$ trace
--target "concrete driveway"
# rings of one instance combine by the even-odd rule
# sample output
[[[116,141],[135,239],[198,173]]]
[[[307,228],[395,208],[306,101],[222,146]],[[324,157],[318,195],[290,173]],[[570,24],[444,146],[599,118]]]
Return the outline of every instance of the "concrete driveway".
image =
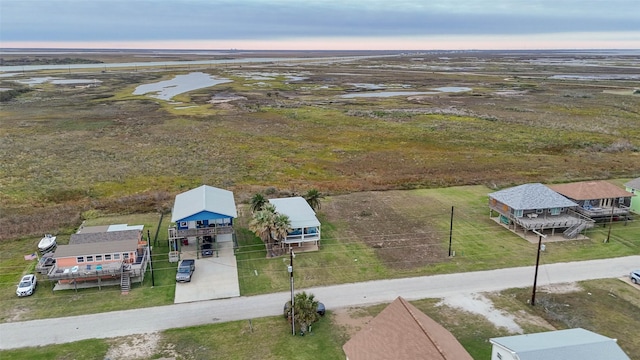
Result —
[[[206,300],[221,299],[240,296],[237,268],[237,263],[233,249],[232,234],[219,235],[214,245],[214,256],[197,259],[194,242],[195,240],[188,246],[183,247],[182,252],[182,258],[191,258],[196,259],[196,269],[193,274],[191,282],[185,283],[177,283],[175,292],[174,303],[183,303]]]

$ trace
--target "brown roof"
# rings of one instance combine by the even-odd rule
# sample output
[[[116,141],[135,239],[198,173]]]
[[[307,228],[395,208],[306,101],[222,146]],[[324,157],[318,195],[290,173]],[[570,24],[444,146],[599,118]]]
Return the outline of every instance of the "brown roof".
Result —
[[[617,186],[606,181],[586,181],[584,182],[579,182],[554,185],[549,186],[551,189],[573,200],[586,200],[601,199],[625,197],[630,197],[634,195]]]
[[[64,245],[59,245],[56,249],[53,257],[57,259],[61,258],[99,254],[119,253],[136,251],[138,244],[138,239],[129,239],[127,240],[112,241],[93,243],[76,244]]]
[[[390,304],[363,329],[353,336],[343,347],[348,360],[418,359],[433,360],[472,360],[472,358],[452,334],[439,324],[416,308],[401,297]]]
[[[86,233],[72,234],[69,241],[69,244],[82,244],[93,243],[108,242],[125,240],[134,239],[138,240],[141,235],[141,230],[126,230],[124,231],[102,232],[90,232]]]

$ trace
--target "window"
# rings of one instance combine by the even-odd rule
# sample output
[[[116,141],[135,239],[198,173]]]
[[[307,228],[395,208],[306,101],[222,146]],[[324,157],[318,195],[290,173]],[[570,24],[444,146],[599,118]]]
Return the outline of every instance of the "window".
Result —
[[[523,210],[515,210],[514,212],[514,216],[517,217],[523,217]]]
[[[79,256],[78,258],[77,256],[77,263],[82,263],[84,262],[84,258],[83,256]]]
[[[86,256],[86,261],[89,262],[93,262],[93,256]]]
[[[113,254],[114,261],[115,260],[119,260],[120,258],[120,254]]]
[[[96,255],[95,258],[96,261],[102,261],[102,255]]]
[[[129,253],[123,253],[122,256],[123,254],[123,259],[125,260],[129,259]]]
[[[549,213],[552,215],[556,215],[560,214],[560,208],[551,208],[550,210],[549,208]]]
[[[107,261],[111,260],[112,259],[112,255],[111,254],[108,254],[104,255],[104,260]]]
[[[625,198],[621,197],[618,199],[618,203],[620,204],[624,204],[624,199]]]

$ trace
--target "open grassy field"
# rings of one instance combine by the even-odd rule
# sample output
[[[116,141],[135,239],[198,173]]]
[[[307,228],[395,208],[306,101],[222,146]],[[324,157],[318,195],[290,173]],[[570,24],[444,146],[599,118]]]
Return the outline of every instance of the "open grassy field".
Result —
[[[174,194],[204,183],[233,190],[240,203],[258,190],[275,189],[274,195],[284,195],[316,188],[328,195],[373,190],[432,188],[483,183],[491,188],[536,181],[549,182],[634,177],[640,174],[640,96],[632,93],[638,83],[624,78],[638,68],[635,57],[530,53],[508,54],[475,52],[455,54],[428,54],[328,62],[308,61],[196,66],[73,70],[67,69],[20,73],[0,80],[1,87],[31,90],[3,102],[0,108],[3,162],[0,168],[0,240],[64,231],[80,224],[83,212],[128,213],[155,211],[169,208]],[[133,93],[135,87],[199,70],[233,82],[180,94],[172,103]],[[370,93],[372,84],[390,91],[404,90],[433,92],[433,88],[448,86],[469,87],[471,91],[408,96],[345,98],[341,95]],[[27,86],[15,82],[43,76],[100,81],[96,87],[58,85],[48,82]],[[598,80],[557,78],[565,74],[603,77]],[[238,100],[210,103],[211,99],[235,95]]]
[[[211,358],[242,359],[254,358],[267,359],[337,359],[343,357],[342,345],[385,307],[385,304],[361,308],[352,308],[339,312],[330,312],[314,326],[312,334],[302,337],[290,335],[287,322],[281,317],[273,317],[171,330],[159,333],[104,340],[91,340],[68,344],[8,351],[0,351],[1,359],[65,359],[71,357],[78,360],[91,359],[117,358],[122,360],[145,359],[174,356],[178,359],[207,359]],[[485,294],[496,308],[512,318],[523,328],[525,333],[531,333],[576,327],[580,327],[617,339],[619,344],[632,360],[639,360],[640,344],[636,335],[637,325],[640,320],[640,290],[616,279],[581,282],[569,291],[551,292],[539,291],[538,304],[534,307],[525,304],[531,289],[512,289],[497,293]],[[487,360],[492,352],[489,338],[512,335],[510,331],[491,322],[481,315],[463,309],[442,304],[440,299],[425,299],[411,303],[437,321],[454,334],[475,360]],[[611,308],[616,309],[616,316],[611,316]]]
[[[0,87],[19,90],[16,96],[2,101],[0,112],[0,294],[2,322],[167,304],[173,301],[175,267],[166,260],[166,218],[159,231],[159,241],[154,249],[155,287],[148,277],[124,299],[118,289],[55,292],[43,281],[34,297],[16,300],[14,290],[20,274],[32,272],[34,263],[23,261],[23,255],[32,253],[42,233],[55,233],[64,243],[81,223],[143,223],[154,237],[159,213],[171,210],[174,194],[205,184],[232,190],[241,208],[258,190],[275,197],[297,194],[315,188],[327,195],[319,212],[323,232],[322,251],[296,257],[296,286],[305,287],[366,280],[527,265],[535,263],[535,246],[499,227],[488,218],[486,194],[507,186],[530,182],[550,183],[608,178],[617,184],[640,175],[640,95],[633,92],[640,84],[624,76],[637,73],[638,59],[621,56],[476,52],[358,59],[340,62],[305,61],[152,68],[137,67],[102,70],[46,70],[0,78]],[[284,259],[266,259],[263,244],[247,230],[248,210],[237,221],[239,279],[243,296],[289,289]],[[589,240],[547,244],[542,263],[640,254],[640,223],[614,223],[610,243],[603,243],[610,229],[602,226],[588,231]],[[167,79],[199,70],[233,82],[180,94],[170,102],[132,93],[137,86]],[[344,94],[369,94],[372,84],[390,91],[425,91],[444,86],[469,87],[471,91],[387,97],[343,98]],[[50,84],[21,85],[14,81],[46,76],[96,80],[95,87]],[[193,330],[197,335],[186,351],[197,359],[214,327]],[[272,358],[284,358],[294,343],[273,344],[267,340]],[[341,342],[328,326],[322,341],[328,348]],[[455,211],[451,245],[456,256],[448,257],[451,206]],[[108,345],[101,340],[82,345],[104,354]],[[247,358],[252,350],[247,345],[229,358]],[[230,325],[230,332],[246,334],[246,323]],[[104,60],[108,63],[132,60],[133,54]],[[62,347],[61,352],[41,357],[62,358],[69,349]],[[556,76],[568,74],[579,76],[569,79]],[[233,96],[233,101],[210,101]]]

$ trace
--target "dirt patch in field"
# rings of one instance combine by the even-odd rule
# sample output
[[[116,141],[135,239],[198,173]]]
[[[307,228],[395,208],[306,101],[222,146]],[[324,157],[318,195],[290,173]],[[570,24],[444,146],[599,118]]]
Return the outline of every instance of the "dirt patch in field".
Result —
[[[417,197],[403,191],[389,191],[385,192],[367,192],[355,193],[335,197],[322,208],[330,223],[346,223],[348,228],[347,233],[337,235],[349,242],[360,241],[375,249],[377,256],[389,267],[400,269],[412,268],[443,261],[448,255],[440,243],[436,229],[430,222],[431,215],[439,211],[445,211],[443,205],[436,200],[426,197]]]
[[[156,333],[152,333],[148,334],[142,334],[123,337],[111,340],[110,347],[105,356],[105,359],[131,360],[148,358],[152,356],[156,353],[156,349],[161,336]]]
[[[344,332],[348,338],[350,338],[367,325],[374,317],[364,313],[364,310],[357,308],[344,308],[340,309],[336,309],[331,312],[332,322]]]

